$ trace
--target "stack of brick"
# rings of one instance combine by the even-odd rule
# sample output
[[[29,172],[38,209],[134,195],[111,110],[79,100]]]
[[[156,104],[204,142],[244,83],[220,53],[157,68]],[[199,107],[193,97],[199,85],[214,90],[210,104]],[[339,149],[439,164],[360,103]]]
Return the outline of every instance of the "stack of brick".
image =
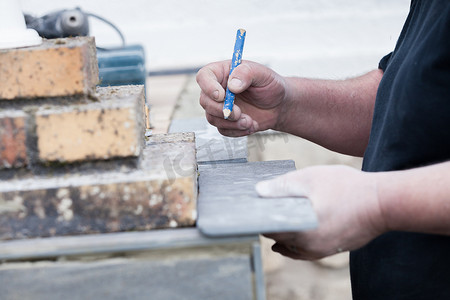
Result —
[[[0,240],[33,237],[140,230],[194,225],[196,216],[197,178],[194,135],[189,133],[160,136],[145,139],[144,86],[97,87],[98,70],[94,38],[80,37],[66,39],[45,40],[41,46],[16,49],[0,50]]]

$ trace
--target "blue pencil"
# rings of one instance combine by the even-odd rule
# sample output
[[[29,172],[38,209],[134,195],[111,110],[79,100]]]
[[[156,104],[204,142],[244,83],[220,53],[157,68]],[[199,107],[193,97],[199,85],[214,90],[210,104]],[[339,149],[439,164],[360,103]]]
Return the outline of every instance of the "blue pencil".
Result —
[[[235,45],[232,59],[230,71],[230,75],[237,66],[240,65],[241,61],[246,32],[244,29],[238,29],[237,32]],[[223,108],[224,119],[228,119],[233,109],[234,100],[236,95],[230,91],[227,86],[226,93]]]

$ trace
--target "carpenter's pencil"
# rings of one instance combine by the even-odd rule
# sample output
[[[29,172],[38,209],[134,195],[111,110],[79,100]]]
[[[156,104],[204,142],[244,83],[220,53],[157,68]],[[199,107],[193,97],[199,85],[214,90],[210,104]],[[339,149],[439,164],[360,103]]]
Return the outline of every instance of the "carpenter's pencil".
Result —
[[[233,71],[241,62],[242,55],[246,32],[244,29],[238,29],[237,32],[235,45],[232,59],[231,63],[230,76]],[[235,94],[231,92],[227,86],[226,93],[223,108],[224,119],[228,119],[233,109],[234,100],[235,98]]]

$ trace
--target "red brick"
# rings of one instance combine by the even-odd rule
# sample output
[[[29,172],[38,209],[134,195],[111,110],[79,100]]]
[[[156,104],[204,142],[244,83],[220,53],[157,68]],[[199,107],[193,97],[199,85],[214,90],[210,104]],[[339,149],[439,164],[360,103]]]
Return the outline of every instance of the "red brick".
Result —
[[[26,115],[24,112],[16,110],[4,110],[0,112],[0,169],[9,168],[21,167],[27,164],[26,143]]]

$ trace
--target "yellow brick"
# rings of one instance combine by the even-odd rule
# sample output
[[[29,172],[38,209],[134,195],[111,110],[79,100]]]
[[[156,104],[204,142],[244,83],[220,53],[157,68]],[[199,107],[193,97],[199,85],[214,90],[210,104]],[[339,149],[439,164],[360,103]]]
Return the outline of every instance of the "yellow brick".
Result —
[[[98,67],[96,55],[95,41],[93,37],[79,37],[73,38],[46,40],[40,46],[4,50],[0,50],[0,99],[29,98],[44,97],[67,96],[81,94],[90,94],[94,91],[95,86],[98,82]]]
[[[98,88],[99,101],[85,104],[77,104],[66,106],[41,107],[37,112],[35,117],[38,152],[38,156],[41,161],[52,161],[69,162],[89,160],[106,159],[117,157],[123,157],[138,156],[141,151],[144,138],[145,125],[143,108],[144,96],[143,86],[124,86],[116,87]]]

